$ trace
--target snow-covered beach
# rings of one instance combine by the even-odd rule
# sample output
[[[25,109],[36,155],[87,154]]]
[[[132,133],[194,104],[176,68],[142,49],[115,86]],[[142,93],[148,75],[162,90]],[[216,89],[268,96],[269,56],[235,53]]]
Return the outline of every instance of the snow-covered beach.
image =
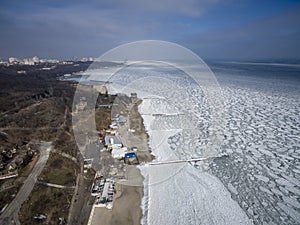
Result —
[[[235,201],[232,200],[229,192],[217,178],[205,172],[201,172],[190,164],[186,163],[174,164],[145,167],[140,167],[142,174],[145,178],[144,183],[144,195],[142,204],[144,215],[142,220],[142,224],[252,224],[244,212]],[[150,99],[144,99],[140,108],[140,112],[144,119],[145,126],[150,138],[150,146],[156,158],[155,160],[164,161],[177,158],[168,144],[168,138],[176,134],[179,130],[151,130],[151,124],[153,121],[153,117],[149,115],[149,105],[147,101],[153,101]]]

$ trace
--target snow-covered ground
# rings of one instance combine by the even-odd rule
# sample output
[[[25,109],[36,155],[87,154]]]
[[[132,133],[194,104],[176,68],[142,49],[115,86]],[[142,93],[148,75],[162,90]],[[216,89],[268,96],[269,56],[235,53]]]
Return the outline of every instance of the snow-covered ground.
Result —
[[[151,68],[146,65],[139,65],[135,67],[128,67],[111,78],[113,89],[127,93],[136,92],[143,100],[140,110],[150,137],[150,146],[158,161],[177,159],[187,159],[205,156],[216,156],[216,159],[204,163],[188,164],[175,164],[141,167],[142,173],[145,177],[145,196],[143,200],[143,207],[144,213],[143,224],[252,224],[292,224],[298,224],[300,220],[300,123],[299,115],[300,103],[300,85],[299,78],[292,77],[299,74],[298,68],[283,69],[266,65],[262,68],[254,65],[234,65],[224,64],[213,66],[221,85],[222,96],[225,100],[225,114],[218,124],[214,123],[213,109],[210,107],[211,103],[203,91],[181,71],[176,71],[169,68]],[[218,149],[207,148],[213,132],[222,128],[224,141]],[[228,156],[218,157],[224,153]]]

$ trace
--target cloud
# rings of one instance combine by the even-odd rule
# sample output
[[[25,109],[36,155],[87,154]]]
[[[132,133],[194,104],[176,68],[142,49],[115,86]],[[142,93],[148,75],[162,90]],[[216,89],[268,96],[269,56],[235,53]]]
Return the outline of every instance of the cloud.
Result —
[[[172,14],[181,14],[187,16],[195,17],[199,16],[210,6],[218,2],[217,0],[184,0],[186,1],[178,0],[174,0],[152,1],[145,1],[131,0],[134,4],[138,5],[146,10],[157,12],[162,12]]]
[[[94,0],[93,3],[105,5],[109,6],[113,6],[113,8],[124,11],[130,11],[131,13],[135,11],[138,12],[140,11],[144,13],[160,13],[158,14],[164,13],[168,15],[178,15],[192,16],[192,17],[201,15],[206,9],[212,5],[216,4],[220,0],[151,0],[153,1],[145,0],[121,0],[123,1],[115,0]]]
[[[181,37],[180,42],[197,51],[200,56],[211,58],[216,58],[220,57],[227,58],[300,58],[300,7],[297,7],[284,13],[278,14],[268,18],[255,21],[255,22],[244,24],[234,27],[222,29],[216,29]]]
[[[7,31],[0,36],[1,46],[1,53],[10,55],[18,52],[18,56],[26,56],[31,49],[31,55],[40,55],[55,54],[60,51],[65,50],[59,54],[62,56],[73,54],[80,55],[85,55],[92,49],[98,50],[99,54],[103,51],[115,46],[115,41],[121,38],[126,38],[126,34],[130,35],[135,34],[140,34],[143,30],[138,26],[134,26],[128,23],[128,18],[122,21],[121,15],[110,9],[100,9],[76,5],[72,5],[65,8],[49,7],[49,6],[41,8],[32,12],[31,11],[20,13],[14,11],[2,13],[0,17],[0,28]],[[99,50],[99,45],[102,45],[101,50]]]
[[[297,56],[299,49],[299,9],[265,19],[261,19],[251,23],[241,20],[238,26],[230,27],[223,21],[226,14],[223,9],[224,3],[217,0],[163,0],[155,1],[133,0],[90,0],[89,3],[77,0],[60,1],[56,0],[27,1],[3,0],[0,10],[0,28],[3,32],[0,37],[0,57],[13,55],[22,57],[37,55],[43,57],[53,57],[66,58],[74,55],[81,56],[98,56],[113,47],[128,42],[146,39],[158,39],[177,42],[189,48],[205,57],[250,57],[282,55],[287,56]],[[242,18],[243,12],[239,12],[237,7],[237,18]],[[230,7],[236,2],[232,2],[225,7]],[[215,5],[218,11],[211,10]],[[211,21],[218,17],[219,21]],[[218,13],[219,17],[210,12]]]

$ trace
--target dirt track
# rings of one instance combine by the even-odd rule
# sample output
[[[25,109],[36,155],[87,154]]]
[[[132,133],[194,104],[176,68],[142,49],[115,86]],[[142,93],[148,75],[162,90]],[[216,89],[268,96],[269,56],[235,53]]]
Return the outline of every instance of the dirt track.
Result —
[[[0,223],[9,225],[10,224],[20,224],[18,217],[18,213],[23,202],[27,199],[33,188],[37,180],[38,175],[40,174],[47,162],[51,148],[51,143],[49,142],[44,142],[40,144],[40,156],[38,161],[32,171],[28,177],[25,181],[23,185],[14,199],[6,209],[0,218]]]

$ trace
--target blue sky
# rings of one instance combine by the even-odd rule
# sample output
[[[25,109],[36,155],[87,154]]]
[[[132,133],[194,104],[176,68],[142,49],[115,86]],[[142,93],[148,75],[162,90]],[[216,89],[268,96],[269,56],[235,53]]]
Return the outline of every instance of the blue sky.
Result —
[[[203,58],[226,59],[252,59],[275,58],[300,58],[300,1],[284,0],[271,1],[243,0],[131,0],[95,0],[83,1],[75,0],[71,1],[45,0],[36,1],[32,0],[23,1],[7,0],[0,0],[0,58],[5,58],[9,56],[24,57],[38,56],[42,58],[70,58],[74,56],[82,57],[87,56],[98,57],[106,51],[121,44],[133,41],[149,39],[171,41],[182,45],[190,49]]]

